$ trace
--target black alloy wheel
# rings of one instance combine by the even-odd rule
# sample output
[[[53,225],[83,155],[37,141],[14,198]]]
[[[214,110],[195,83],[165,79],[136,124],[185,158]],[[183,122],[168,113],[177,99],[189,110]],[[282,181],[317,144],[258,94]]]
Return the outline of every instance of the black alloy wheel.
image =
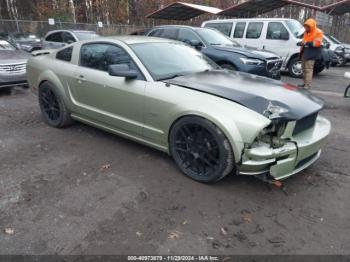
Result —
[[[231,172],[234,166],[234,159],[232,150],[229,142],[219,128],[207,120],[197,117],[184,117],[177,122],[172,129],[170,136],[170,148],[172,156],[179,167],[186,175],[195,180],[200,182],[209,183],[218,181]]]
[[[70,114],[67,109],[63,101],[60,97],[54,90],[53,86],[48,82],[44,82],[39,89],[39,103],[43,118],[44,118],[45,122],[51,126],[56,127],[63,127],[72,124],[73,120],[70,118]]]

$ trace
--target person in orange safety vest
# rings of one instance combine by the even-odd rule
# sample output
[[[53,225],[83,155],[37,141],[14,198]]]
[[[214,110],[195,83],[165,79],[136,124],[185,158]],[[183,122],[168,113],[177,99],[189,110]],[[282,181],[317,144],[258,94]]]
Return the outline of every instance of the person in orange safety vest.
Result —
[[[302,47],[301,48],[299,57],[302,62],[303,76],[304,81],[302,85],[298,86],[306,89],[310,89],[313,77],[313,73],[315,61],[322,57],[322,53],[323,31],[317,28],[317,24],[314,19],[310,18],[310,19],[306,20],[304,24],[305,31],[303,41],[297,44]]]

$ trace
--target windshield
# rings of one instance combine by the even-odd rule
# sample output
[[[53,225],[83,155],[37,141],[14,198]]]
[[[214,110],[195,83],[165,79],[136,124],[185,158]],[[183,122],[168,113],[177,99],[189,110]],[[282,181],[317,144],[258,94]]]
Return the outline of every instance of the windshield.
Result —
[[[159,81],[172,78],[179,76],[220,68],[215,63],[199,52],[185,44],[172,42],[164,42],[162,43],[146,43],[129,45],[142,62],[155,80]]]
[[[294,36],[298,38],[302,38],[303,34],[305,30],[302,24],[299,22],[295,20],[287,20],[286,23],[289,29],[293,34]]]
[[[196,31],[201,37],[201,38],[209,44],[212,45],[223,45],[230,46],[241,47],[238,43],[226,37],[226,36],[219,32],[215,30],[206,28],[200,28],[202,29],[197,29]]]
[[[101,36],[94,32],[74,32],[74,33],[79,40],[80,41],[84,40],[93,39]]]
[[[9,50],[13,51],[17,49],[7,41],[3,40],[0,40],[0,51],[3,50]]]
[[[36,40],[38,38],[35,34],[29,33],[17,33],[13,35],[15,39],[19,41],[30,40]]]
[[[336,44],[342,44],[339,40],[334,37],[330,35],[326,34],[326,38],[327,36],[329,40]]]

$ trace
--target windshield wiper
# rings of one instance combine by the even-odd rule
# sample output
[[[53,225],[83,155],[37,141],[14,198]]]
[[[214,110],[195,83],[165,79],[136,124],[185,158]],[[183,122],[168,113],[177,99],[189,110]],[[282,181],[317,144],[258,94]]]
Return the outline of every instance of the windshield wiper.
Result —
[[[184,75],[178,74],[174,74],[172,75],[160,78],[157,79],[157,81],[161,81],[168,80],[183,76]]]

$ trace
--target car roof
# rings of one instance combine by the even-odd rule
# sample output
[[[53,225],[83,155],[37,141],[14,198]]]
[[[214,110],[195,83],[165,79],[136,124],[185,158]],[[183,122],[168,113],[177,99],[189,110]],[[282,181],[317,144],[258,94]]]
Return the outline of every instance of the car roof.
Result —
[[[120,41],[128,45],[146,43],[169,43],[174,42],[178,43],[177,41],[169,39],[155,37],[139,36],[130,35],[126,35],[124,36],[116,36],[102,37],[81,41],[84,43],[107,41],[109,42],[115,40]]]
[[[60,30],[54,30],[47,32],[47,35],[50,34],[58,32],[65,32],[69,31],[67,32],[78,33],[92,33],[96,34],[96,32],[95,31],[87,30],[82,30],[66,29],[62,29]]]
[[[203,23],[213,23],[218,22],[216,23],[222,22],[226,22],[243,21],[281,21],[294,20],[296,19],[286,18],[239,18],[235,19],[220,19],[204,21]]]
[[[196,27],[184,25],[162,25],[160,26],[156,26],[151,29],[166,28],[170,28],[172,27],[177,28],[181,27],[182,28],[195,29],[200,27]]]

